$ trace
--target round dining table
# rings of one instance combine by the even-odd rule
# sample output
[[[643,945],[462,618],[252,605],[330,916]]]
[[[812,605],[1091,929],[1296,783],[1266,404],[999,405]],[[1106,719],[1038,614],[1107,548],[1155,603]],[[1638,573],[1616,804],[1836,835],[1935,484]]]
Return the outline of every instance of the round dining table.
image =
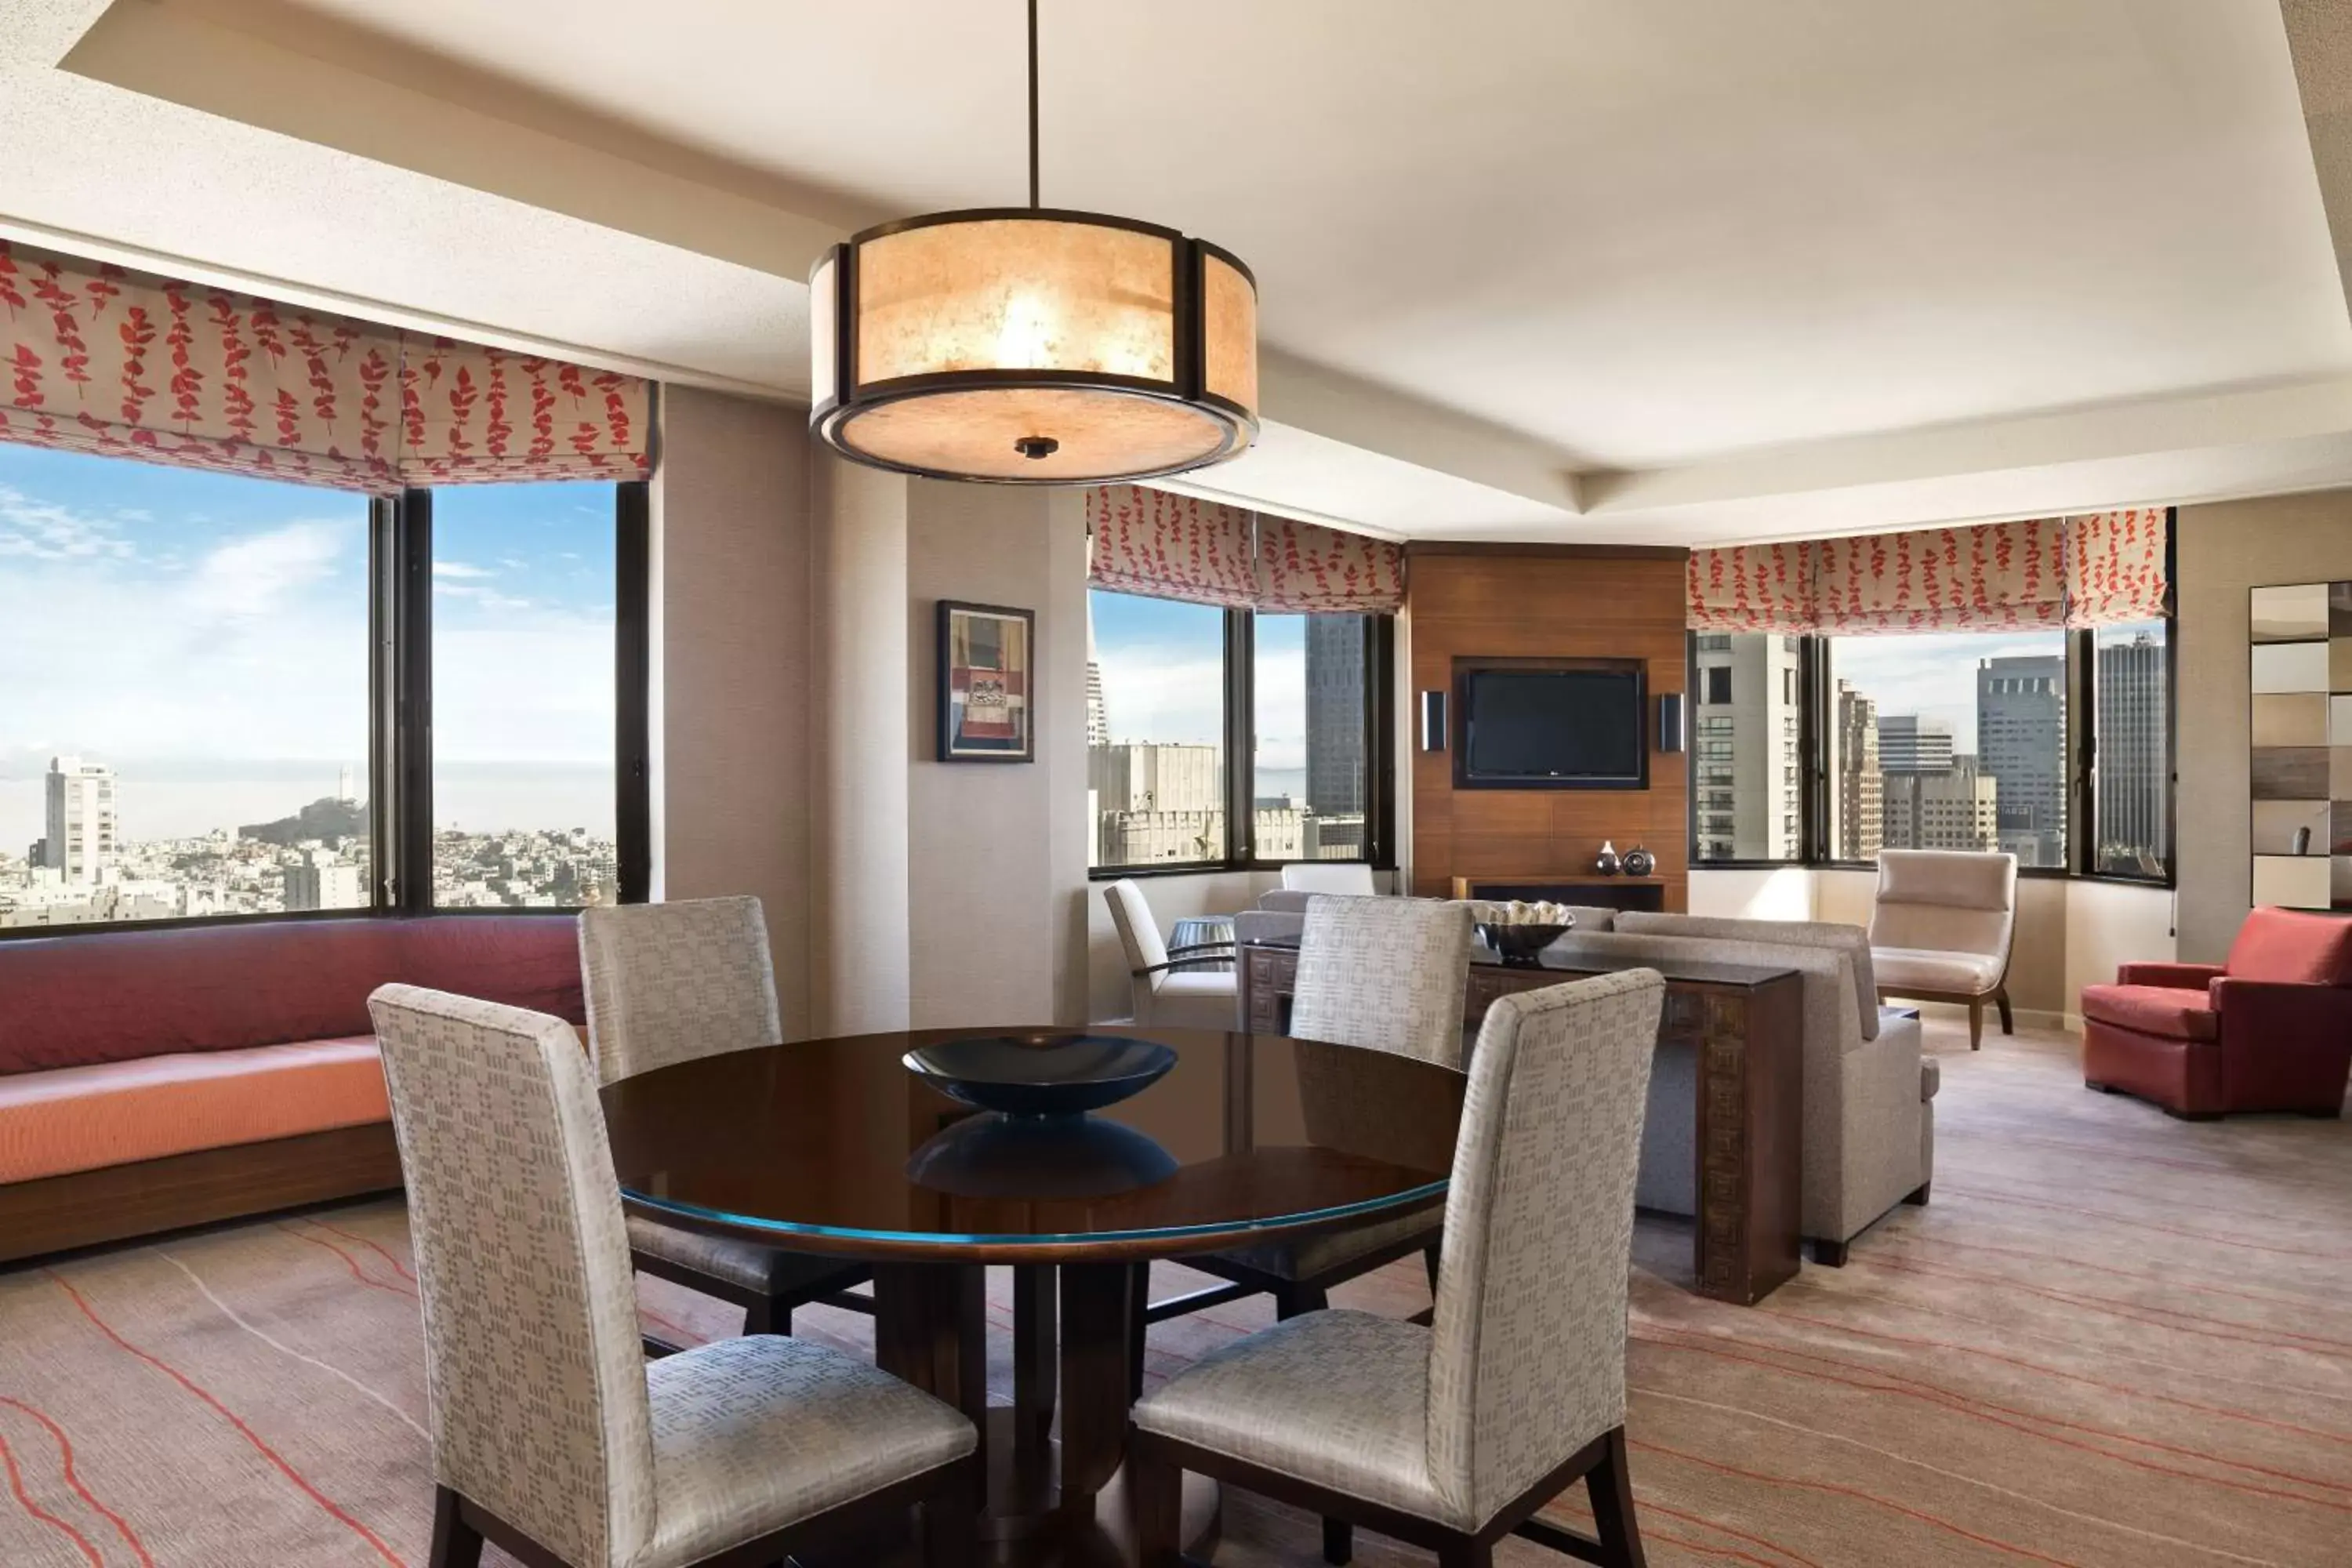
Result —
[[[1140,1390],[1148,1266],[1438,1207],[1445,1191],[1466,1080],[1453,1068],[1375,1050],[1249,1033],[1089,1026],[1085,1034],[1160,1042],[1176,1057],[1166,1074],[1129,1098],[1080,1116],[1013,1117],[979,1110],[936,1088],[905,1061],[916,1048],[981,1037],[1045,1043],[1073,1032],[1050,1028],[925,1029],[806,1040],[698,1058],[614,1082],[601,1092],[625,1207],[671,1226],[872,1265],[877,1365],[961,1408],[980,1428],[989,1482],[979,1529],[993,1563],[1121,1563],[1132,1561],[1119,1486],[1129,1410]],[[1013,1396],[1010,1406],[989,1406],[983,1268],[1012,1266]],[[1214,1491],[1198,1485],[1187,1500],[1188,1537],[1213,1531]]]

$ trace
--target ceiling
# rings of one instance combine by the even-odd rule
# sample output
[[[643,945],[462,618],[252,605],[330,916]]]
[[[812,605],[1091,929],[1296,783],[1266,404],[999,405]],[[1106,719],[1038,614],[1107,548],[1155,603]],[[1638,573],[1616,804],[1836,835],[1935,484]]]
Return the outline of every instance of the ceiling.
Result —
[[[1628,6],[1620,1],[1043,0],[1044,185],[1048,203],[1146,216],[1219,240],[1249,259],[1261,281],[1267,431],[1259,451],[1193,479],[1203,491],[1410,536],[1706,542],[2352,483],[2352,324],[2328,217],[2336,184],[2352,193],[2352,54],[2322,1],[2101,0],[1797,0]],[[662,27],[615,0],[15,0],[1,18],[0,229],[761,395],[805,397],[805,268],[831,237],[883,216],[1023,196],[1022,16],[1018,0],[673,0]]]

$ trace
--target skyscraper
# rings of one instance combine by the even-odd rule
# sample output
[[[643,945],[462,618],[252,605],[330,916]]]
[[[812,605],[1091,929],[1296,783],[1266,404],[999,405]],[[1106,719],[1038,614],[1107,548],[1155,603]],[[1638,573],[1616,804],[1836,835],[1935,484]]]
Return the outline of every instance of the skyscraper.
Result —
[[[299,911],[353,908],[363,902],[360,868],[332,850],[316,849],[301,852],[296,862],[284,868],[284,908],[289,911]]]
[[[1884,842],[1884,808],[1878,718],[1874,701],[1841,679],[1836,689],[1837,815],[1832,847],[1834,858],[1857,861],[1874,860]]]
[[[1696,639],[1696,688],[1694,696],[1695,831],[1693,855],[1697,860],[1791,858],[1799,852],[1801,822],[1800,638],[1778,634],[1703,634]]]
[[[2063,867],[2065,837],[2065,668],[2063,655],[1990,658],[1979,662],[1977,679],[1979,765],[1996,781],[1999,819],[1998,847],[2016,854],[2022,867]]]
[[[1955,752],[1953,731],[1948,721],[1923,718],[1915,714],[1886,714],[1877,720],[1877,745],[1880,769],[1889,773],[1941,773],[1952,767]]]
[[[1087,621],[1087,665],[1085,691],[1087,740],[1089,748],[1107,745],[1111,741],[1096,641],[1090,595]]]
[[[1976,757],[1962,752],[1951,758],[1949,765],[1938,771],[1886,772],[1884,775],[1884,848],[1993,849],[1998,835],[1997,782],[1980,773]]]
[[[99,880],[100,869],[112,861],[117,848],[116,777],[110,765],[85,763],[79,756],[54,756],[46,781],[46,837],[40,843],[46,868],[61,871],[68,883],[89,883]]]
[[[1323,858],[1345,858],[1362,853],[1365,814],[1366,734],[1365,620],[1354,615],[1312,615],[1305,617],[1306,805],[1317,824],[1317,853]]]
[[[2170,849],[2166,801],[2168,775],[2166,653],[2163,642],[2143,631],[2126,641],[2099,646],[2095,655],[2096,788],[2098,836],[2096,868],[2124,874],[2161,875]]]

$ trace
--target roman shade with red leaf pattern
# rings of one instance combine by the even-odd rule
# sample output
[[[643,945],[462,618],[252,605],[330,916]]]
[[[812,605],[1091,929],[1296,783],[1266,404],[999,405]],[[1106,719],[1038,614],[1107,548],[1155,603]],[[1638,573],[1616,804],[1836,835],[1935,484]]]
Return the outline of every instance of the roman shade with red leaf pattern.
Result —
[[[2136,510],[1693,551],[1688,566],[1688,624],[1694,630],[1849,636],[2079,627],[2154,619],[2165,614],[2167,514],[2159,508]]]
[[[1404,556],[1401,545],[1318,525],[1136,485],[1091,486],[1085,497],[1090,540],[1090,582],[1094,587],[1162,598],[1276,613],[1347,614],[1393,613],[1404,604]]]
[[[386,491],[404,486],[541,479],[635,479],[649,473],[650,385],[642,379],[283,305],[228,290],[0,243],[0,439],[338,488]]]

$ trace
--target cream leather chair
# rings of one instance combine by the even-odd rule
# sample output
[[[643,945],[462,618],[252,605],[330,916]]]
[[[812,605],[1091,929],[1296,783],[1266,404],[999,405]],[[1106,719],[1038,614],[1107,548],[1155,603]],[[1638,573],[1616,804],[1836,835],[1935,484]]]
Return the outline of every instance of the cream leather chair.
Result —
[[[755,897],[730,897],[636,905],[591,907],[581,913],[579,930],[590,1045],[601,1082],[607,1083],[700,1058],[780,1043],[782,1028],[762,907]],[[632,1215],[626,1228],[635,1266],[646,1273],[745,1308],[745,1334],[790,1333],[793,1310],[816,1301],[868,1312],[871,1301],[845,1292],[872,1274],[865,1266],[688,1230]],[[647,1348],[663,1354],[676,1347],[648,1339]]]
[[[1282,887],[1286,890],[1348,896],[1374,897],[1376,889],[1370,865],[1361,862],[1294,862],[1282,867]]]
[[[1124,878],[1105,887],[1105,897],[1130,972],[1133,1022],[1139,1026],[1232,1030],[1239,1026],[1238,973],[1232,963],[1236,954],[1232,942],[1202,944],[1171,952],[1139,887]],[[1227,968],[1210,971],[1186,965],[1222,962]]]
[[[1970,1049],[1980,1048],[1983,1012],[1987,1000],[1996,1005],[2003,1034],[2013,1033],[2011,1008],[2005,984],[2014,940],[2017,861],[2010,853],[1890,849],[1881,851],[1879,886],[1869,932],[1878,996],[1960,1004],[1969,1010]]]
[[[1584,1560],[1631,1568],[1643,1562],[1628,1477],[1624,1432],[1628,1276],[1638,1144],[1664,986],[1655,971],[1635,970],[1501,998],[1487,1011],[1476,1045],[1444,1210],[1443,1261],[1431,1327],[1348,1310],[1319,1311],[1281,1322],[1209,1355],[1135,1405],[1129,1471],[1141,1561],[1176,1563],[1181,1470],[1200,1472],[1325,1515],[1325,1560],[1348,1562],[1353,1522],[1438,1552],[1442,1564],[1486,1567],[1500,1537],[1513,1533]],[[1577,1536],[1534,1515],[1579,1478],[1587,1480],[1599,1539]]]
[[[386,985],[371,997],[404,1178],[425,1332],[436,1508],[431,1568],[477,1568],[487,1538],[524,1562],[577,1568],[686,1568],[693,1563],[772,1563],[855,1518],[876,1523],[920,1502],[932,1568],[969,1563],[978,1491],[976,1430],[960,1412],[883,1373],[824,1347],[770,1334],[717,1342],[648,1363],[641,1358],[626,1232],[595,1083],[571,1025],[549,1016],[405,985]]]

